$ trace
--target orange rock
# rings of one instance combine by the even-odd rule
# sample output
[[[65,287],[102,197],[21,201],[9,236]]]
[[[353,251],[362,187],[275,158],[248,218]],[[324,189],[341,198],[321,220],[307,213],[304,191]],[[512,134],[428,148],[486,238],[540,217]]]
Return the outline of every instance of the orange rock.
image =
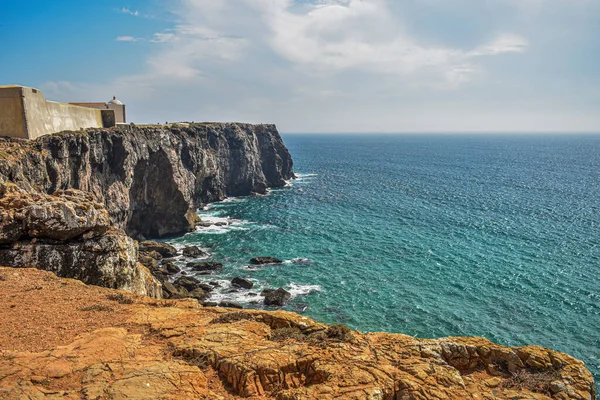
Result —
[[[296,314],[282,311],[236,310],[202,307],[191,299],[160,301],[140,296],[135,304],[123,305],[127,310],[118,326],[108,327],[84,334],[65,346],[55,346],[38,353],[7,351],[0,354],[0,398],[122,399],[228,399],[239,398],[291,400],[310,399],[380,399],[384,400],[475,399],[564,399],[593,400],[595,396],[592,376],[583,363],[565,354],[535,346],[521,347],[504,347],[479,338],[418,339],[398,334],[354,332],[341,338],[329,333],[328,326]],[[81,286],[70,280],[64,280],[63,285],[78,292],[77,300],[73,300],[73,310],[94,301],[99,290],[110,294],[110,289],[94,288],[94,294],[87,297]],[[28,276],[28,286],[46,278],[38,271]],[[41,287],[36,296],[50,296],[51,287]],[[52,312],[53,303],[47,302],[39,312]],[[0,296],[6,285],[5,281],[0,280]],[[0,277],[7,270],[0,268]]]

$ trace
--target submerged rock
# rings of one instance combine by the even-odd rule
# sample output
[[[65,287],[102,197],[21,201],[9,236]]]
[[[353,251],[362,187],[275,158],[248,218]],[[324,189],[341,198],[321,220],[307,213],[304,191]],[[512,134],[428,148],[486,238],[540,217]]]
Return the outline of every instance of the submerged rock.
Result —
[[[250,289],[254,286],[253,282],[247,279],[238,277],[235,277],[231,282],[233,286],[241,287],[242,288],[246,289]]]
[[[276,264],[280,264],[284,262],[283,261],[277,258],[273,257],[255,257],[250,260],[251,264],[256,265]]]
[[[278,306],[280,307],[286,305],[291,297],[291,293],[280,287],[279,289],[266,292],[264,296],[264,304],[270,306]]]

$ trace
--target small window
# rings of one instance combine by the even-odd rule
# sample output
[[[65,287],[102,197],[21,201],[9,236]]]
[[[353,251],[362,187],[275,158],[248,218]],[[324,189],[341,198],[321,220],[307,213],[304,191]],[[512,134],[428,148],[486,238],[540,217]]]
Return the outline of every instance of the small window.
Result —
[[[33,94],[34,93],[37,93],[39,91],[36,89],[32,89]]]

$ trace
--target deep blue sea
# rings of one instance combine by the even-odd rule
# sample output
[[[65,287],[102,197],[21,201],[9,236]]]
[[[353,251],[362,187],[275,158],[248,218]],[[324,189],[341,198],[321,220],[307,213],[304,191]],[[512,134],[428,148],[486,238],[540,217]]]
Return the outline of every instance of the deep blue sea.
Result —
[[[262,287],[284,287],[295,295],[286,309],[300,312],[322,322],[346,324],[361,331],[390,331],[426,338],[461,335],[477,335],[505,345],[535,344],[563,351],[584,360],[599,380],[600,372],[600,135],[283,135],[294,160],[298,179],[266,196],[237,198],[208,206],[199,213],[205,221],[226,222],[228,226],[214,226],[173,240],[177,245],[196,244],[209,250],[213,259],[227,264],[222,275],[200,278],[207,281],[221,280],[223,287],[213,298],[233,300],[251,307]],[[286,260],[285,264],[257,269],[248,268],[250,258],[260,255],[273,256]],[[254,280],[255,289],[232,293],[227,281],[236,275]]]

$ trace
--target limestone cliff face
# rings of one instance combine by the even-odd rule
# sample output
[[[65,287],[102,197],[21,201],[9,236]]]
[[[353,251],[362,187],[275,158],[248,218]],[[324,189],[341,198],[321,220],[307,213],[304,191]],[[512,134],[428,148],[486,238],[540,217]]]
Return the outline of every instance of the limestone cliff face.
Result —
[[[160,298],[162,293],[161,284],[152,276],[147,268],[138,263],[138,255],[136,243],[122,231],[111,227],[108,213],[102,204],[94,202],[91,195],[74,189],[56,192],[52,195],[26,192],[12,183],[0,183],[0,265],[23,268],[30,267],[51,271],[62,277],[74,278],[86,283],[112,288],[129,290],[135,293]]]
[[[59,276],[78,279],[86,283],[131,291],[160,298],[162,286],[138,260],[137,243],[131,238],[158,237],[180,234],[192,230],[197,222],[196,209],[201,204],[231,196],[265,193],[268,187],[280,187],[293,176],[291,158],[275,126],[239,124],[185,124],[181,125],[137,127],[132,125],[113,129],[90,129],[79,132],[67,132],[41,137],[33,141],[0,139],[0,265],[16,267],[33,267],[54,272]]]
[[[98,201],[105,204],[112,223],[134,238],[149,237],[156,238],[180,234],[193,229],[196,219],[195,209],[202,203],[220,200],[228,196],[247,195],[253,193],[265,193],[268,187],[282,187],[293,175],[291,157],[274,125],[225,124],[212,123],[208,124],[187,124],[167,126],[128,126],[112,129],[91,129],[80,132],[67,132],[42,137],[30,142],[0,141],[0,180],[10,181],[29,191],[51,193],[61,189],[75,188],[93,194]]]

